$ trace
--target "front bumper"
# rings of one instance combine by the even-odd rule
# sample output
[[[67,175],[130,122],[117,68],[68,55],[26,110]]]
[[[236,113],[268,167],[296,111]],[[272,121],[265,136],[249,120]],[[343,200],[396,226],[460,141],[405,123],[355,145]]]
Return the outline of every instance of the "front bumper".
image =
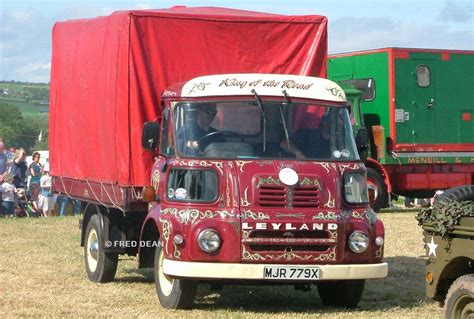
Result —
[[[264,280],[264,267],[269,266],[298,266],[303,267],[314,266],[320,269],[320,280],[339,280],[370,279],[383,278],[387,276],[388,272],[388,263],[366,264],[321,265],[309,265],[273,264],[251,264],[229,263],[184,262],[165,259],[163,263],[163,270],[166,275],[177,277],[219,279],[237,279],[260,280]]]

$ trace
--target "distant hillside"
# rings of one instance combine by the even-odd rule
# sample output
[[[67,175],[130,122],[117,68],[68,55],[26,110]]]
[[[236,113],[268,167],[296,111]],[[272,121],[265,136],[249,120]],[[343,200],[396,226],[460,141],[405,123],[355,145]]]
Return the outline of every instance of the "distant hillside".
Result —
[[[0,101],[10,105],[19,107],[23,115],[28,116],[49,112],[49,84],[41,83],[34,83],[10,81],[0,81]]]

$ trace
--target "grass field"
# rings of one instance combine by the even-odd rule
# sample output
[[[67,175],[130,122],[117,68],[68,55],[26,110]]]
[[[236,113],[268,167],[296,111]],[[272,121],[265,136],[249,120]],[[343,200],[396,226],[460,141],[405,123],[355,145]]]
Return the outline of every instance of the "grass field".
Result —
[[[414,217],[416,212],[379,213],[386,226],[386,245],[385,256],[389,266],[389,276],[382,280],[368,281],[359,307],[351,311],[323,307],[316,289],[309,292],[296,291],[290,286],[228,286],[218,292],[211,292],[207,286],[200,287],[193,311],[171,311],[162,309],[158,303],[151,271],[137,271],[135,260],[120,260],[118,273],[114,282],[106,284],[95,284],[88,281],[83,264],[83,252],[79,244],[78,217],[30,219],[0,219],[0,317],[11,316],[51,316],[56,317],[101,316],[137,317],[262,318],[316,318],[320,317],[349,318],[421,318],[442,317],[442,309],[435,303],[425,300],[424,279],[424,261],[416,258],[424,253],[421,231]]]
[[[0,102],[2,102],[10,105],[19,107],[20,110],[24,117],[25,116],[36,116],[40,114],[43,115],[49,112],[49,105],[39,104],[32,104],[26,103],[26,101],[18,99],[9,99],[1,97]]]

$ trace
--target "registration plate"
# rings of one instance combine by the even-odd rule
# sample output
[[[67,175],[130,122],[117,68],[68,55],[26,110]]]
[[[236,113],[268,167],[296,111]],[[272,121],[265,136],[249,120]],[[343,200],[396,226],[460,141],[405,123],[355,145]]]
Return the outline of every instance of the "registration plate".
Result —
[[[279,266],[268,266],[264,268],[264,279],[294,280],[316,280],[320,279],[320,269],[317,267],[280,266]]]

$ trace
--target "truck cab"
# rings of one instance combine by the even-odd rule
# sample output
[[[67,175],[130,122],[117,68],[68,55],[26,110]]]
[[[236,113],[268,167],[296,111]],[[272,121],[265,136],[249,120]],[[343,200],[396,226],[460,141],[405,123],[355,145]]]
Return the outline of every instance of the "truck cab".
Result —
[[[324,305],[355,307],[361,298],[366,279],[381,278],[387,276],[387,264],[383,262],[384,227],[368,203],[366,169],[359,157],[353,135],[345,94],[339,86],[329,80],[305,76],[258,74],[226,74],[200,77],[168,88],[162,94],[162,117],[156,121],[145,123],[142,145],[157,157],[151,175],[151,185],[142,192],[149,203],[149,212],[143,224],[141,240],[158,239],[159,245],[139,248],[139,267],[154,267],[157,292],[161,304],[166,308],[186,308],[192,305],[198,282],[209,281],[231,283],[247,282],[316,285]]]

